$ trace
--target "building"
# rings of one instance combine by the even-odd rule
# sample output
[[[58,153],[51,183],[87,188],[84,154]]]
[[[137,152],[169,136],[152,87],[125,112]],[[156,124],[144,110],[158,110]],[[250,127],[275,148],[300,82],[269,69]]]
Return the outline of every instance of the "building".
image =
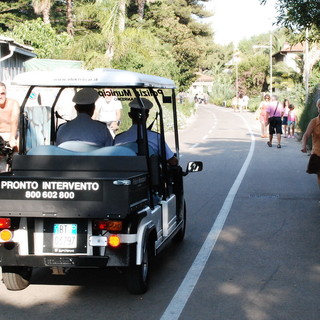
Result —
[[[213,81],[213,77],[206,75],[198,73],[197,72],[197,77],[196,81],[192,83],[190,90],[191,95],[206,93],[210,93],[212,91]]]
[[[32,58],[36,57],[36,55],[33,51],[32,47],[20,44],[8,37],[0,36],[0,82],[9,82],[18,74],[25,71],[24,62]]]
[[[284,63],[295,71],[299,73],[303,72],[301,71],[299,67],[297,61],[297,59],[301,59],[303,54],[304,54],[304,46],[300,43],[295,45],[291,45],[287,43],[285,43],[280,51],[274,54],[273,55],[273,56],[275,63],[282,62]]]

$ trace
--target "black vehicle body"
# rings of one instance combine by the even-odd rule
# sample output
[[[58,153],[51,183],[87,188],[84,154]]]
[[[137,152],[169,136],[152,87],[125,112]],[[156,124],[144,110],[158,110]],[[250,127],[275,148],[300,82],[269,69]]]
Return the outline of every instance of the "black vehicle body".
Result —
[[[181,241],[184,236],[186,221],[186,210],[183,189],[183,176],[189,172],[202,170],[201,162],[190,162],[186,173],[179,166],[169,167],[164,158],[152,153],[148,145],[146,117],[144,115],[141,123],[143,130],[137,134],[136,142],[124,145],[95,148],[77,141],[63,147],[55,146],[56,132],[61,116],[58,106],[59,99],[65,90],[76,90],[86,87],[94,88],[102,95],[108,92],[117,93],[117,98],[126,104],[136,97],[143,104],[139,98],[145,96],[153,100],[158,116],[161,149],[165,154],[165,126],[163,116],[163,103],[171,107],[176,156],[179,158],[178,126],[174,83],[168,79],[112,69],[98,69],[91,71],[80,70],[69,72],[37,72],[18,75],[14,84],[28,87],[26,96],[21,106],[19,153],[13,155],[11,170],[0,174],[0,260],[4,283],[9,290],[21,290],[28,286],[33,267],[49,267],[56,273],[63,273],[65,269],[81,267],[99,268],[112,267],[124,268],[129,291],[133,293],[144,293],[148,287],[149,265],[151,257],[157,255],[171,239]],[[36,90],[52,93],[52,105],[29,106],[28,98]]]

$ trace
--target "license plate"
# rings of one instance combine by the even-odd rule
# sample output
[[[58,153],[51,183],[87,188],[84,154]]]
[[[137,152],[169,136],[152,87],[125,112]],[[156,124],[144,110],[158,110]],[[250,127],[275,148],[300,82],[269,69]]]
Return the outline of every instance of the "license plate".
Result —
[[[77,224],[54,224],[53,241],[53,247],[56,248],[76,248],[77,246]]]

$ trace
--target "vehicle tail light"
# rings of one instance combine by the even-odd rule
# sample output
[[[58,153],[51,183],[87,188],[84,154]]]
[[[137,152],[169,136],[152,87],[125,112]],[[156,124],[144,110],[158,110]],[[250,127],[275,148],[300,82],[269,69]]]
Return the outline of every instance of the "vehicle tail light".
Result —
[[[121,242],[120,239],[121,238],[117,235],[110,235],[108,239],[108,245],[115,248],[119,246]]]
[[[114,231],[118,232],[122,230],[122,221],[104,220],[96,220],[94,223],[94,228],[98,230]]]
[[[7,229],[11,227],[11,219],[9,218],[0,218],[0,229]]]
[[[11,230],[5,229],[1,231],[0,234],[0,238],[2,241],[6,241],[7,242],[11,240],[13,236],[12,232],[10,231]]]

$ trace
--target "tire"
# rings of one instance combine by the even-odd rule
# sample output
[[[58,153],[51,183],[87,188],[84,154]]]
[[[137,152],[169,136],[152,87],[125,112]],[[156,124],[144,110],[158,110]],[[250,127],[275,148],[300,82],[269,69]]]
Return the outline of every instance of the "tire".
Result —
[[[5,266],[4,267],[3,265],[2,270],[3,282],[7,289],[13,291],[23,290],[29,286],[30,280],[32,273],[32,268],[30,267]]]
[[[133,294],[144,294],[148,289],[149,282],[150,266],[151,251],[149,242],[147,242],[144,248],[142,260],[142,264],[140,265],[135,264],[127,268],[126,278],[126,282],[127,286],[129,292]]]
[[[183,225],[182,227],[173,238],[172,240],[175,242],[182,242],[185,236],[186,226],[186,204],[184,200],[183,217]]]

